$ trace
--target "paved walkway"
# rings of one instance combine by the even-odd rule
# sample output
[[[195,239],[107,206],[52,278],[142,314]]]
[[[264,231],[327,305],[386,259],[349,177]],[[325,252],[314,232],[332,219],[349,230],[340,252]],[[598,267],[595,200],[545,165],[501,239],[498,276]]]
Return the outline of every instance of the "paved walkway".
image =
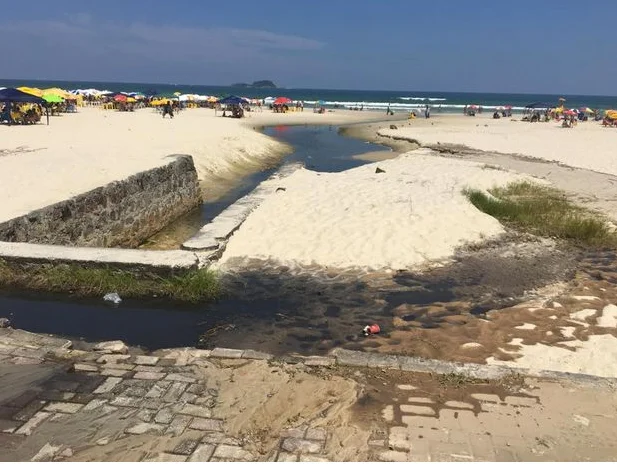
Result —
[[[540,380],[513,374],[494,380],[481,380],[458,374],[428,374],[376,367],[337,366],[330,358],[294,358],[285,363],[258,352],[218,349],[211,351],[191,349],[166,350],[144,354],[117,343],[101,344],[96,351],[71,349],[67,341],[4,329],[0,334],[0,447],[4,460],[262,461],[380,460],[385,461],[476,460],[617,460],[614,426],[617,415],[617,394],[613,383],[600,379]]]

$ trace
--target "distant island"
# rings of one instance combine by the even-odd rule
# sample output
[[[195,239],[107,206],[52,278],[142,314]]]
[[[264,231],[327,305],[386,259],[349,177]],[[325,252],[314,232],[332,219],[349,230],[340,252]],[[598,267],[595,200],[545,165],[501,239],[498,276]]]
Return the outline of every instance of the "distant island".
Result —
[[[247,88],[270,88],[274,89],[278,87],[270,80],[258,80],[260,81],[255,81],[251,84],[245,83],[237,83],[231,85],[233,86],[230,87]]]

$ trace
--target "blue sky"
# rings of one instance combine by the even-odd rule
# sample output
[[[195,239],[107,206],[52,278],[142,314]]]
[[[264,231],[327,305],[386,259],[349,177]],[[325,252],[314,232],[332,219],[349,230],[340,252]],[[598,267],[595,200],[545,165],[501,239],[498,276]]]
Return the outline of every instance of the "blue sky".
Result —
[[[99,1],[67,0],[32,0],[4,5],[0,28],[4,32],[0,47],[3,57],[2,78],[117,81],[217,85],[268,78],[285,87],[398,90],[422,90],[617,95],[617,55],[614,37],[617,0],[504,1],[498,0],[225,0],[113,0]]]

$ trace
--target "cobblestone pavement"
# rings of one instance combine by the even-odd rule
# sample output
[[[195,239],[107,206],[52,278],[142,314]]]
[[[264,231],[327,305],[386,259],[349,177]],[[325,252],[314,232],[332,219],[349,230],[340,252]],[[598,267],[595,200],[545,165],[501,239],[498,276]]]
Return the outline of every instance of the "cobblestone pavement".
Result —
[[[100,344],[95,352],[71,349],[69,341],[4,329],[0,334],[0,448],[3,460],[69,460],[200,461],[307,461],[552,460],[617,460],[617,445],[614,441],[617,397],[613,383],[603,380],[542,380],[513,375],[494,380],[479,380],[457,374],[423,374],[382,367],[356,367],[335,365],[333,358],[310,357],[279,362],[262,353],[218,348],[213,350],[177,349],[145,354],[115,342]]]

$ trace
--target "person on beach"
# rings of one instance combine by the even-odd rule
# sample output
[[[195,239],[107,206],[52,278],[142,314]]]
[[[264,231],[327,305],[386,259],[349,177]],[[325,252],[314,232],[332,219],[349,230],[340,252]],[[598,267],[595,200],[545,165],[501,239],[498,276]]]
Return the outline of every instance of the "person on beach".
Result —
[[[430,109],[429,105],[426,105],[425,108],[425,117],[426,119],[430,118]]]
[[[163,110],[163,114],[162,115],[164,119],[166,115],[169,114],[170,118],[173,119],[174,115],[173,109],[172,105],[170,101],[167,101],[164,106]]]

